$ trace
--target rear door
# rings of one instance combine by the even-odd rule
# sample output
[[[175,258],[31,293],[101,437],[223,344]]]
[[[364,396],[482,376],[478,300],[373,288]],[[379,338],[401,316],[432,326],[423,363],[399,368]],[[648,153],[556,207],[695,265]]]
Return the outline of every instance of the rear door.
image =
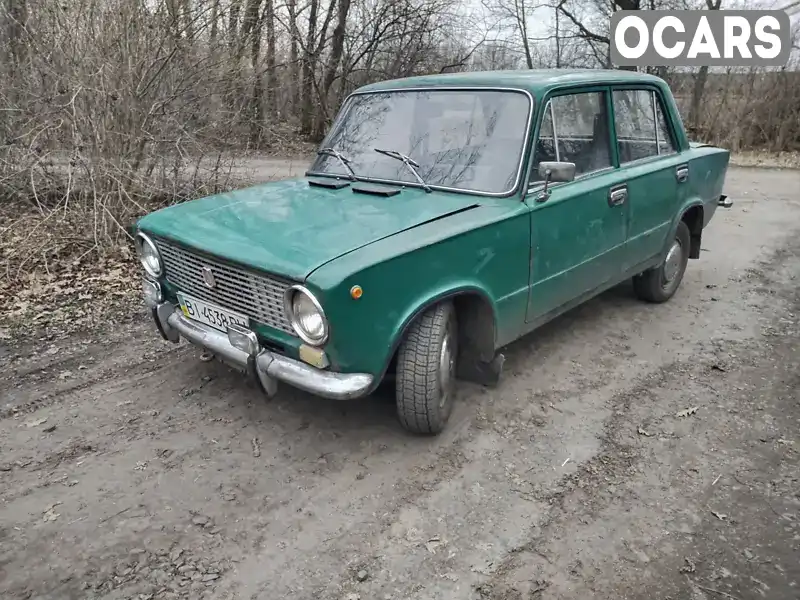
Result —
[[[614,166],[611,132],[611,107],[610,92],[607,86],[559,93],[547,100],[539,117],[529,191],[525,199],[531,209],[531,282],[526,321],[532,322],[543,318],[620,276],[626,238],[627,210],[627,195],[626,182]],[[542,200],[543,183],[538,174],[538,163],[556,160],[576,163],[576,178],[573,182],[550,184],[550,196]]]
[[[614,88],[612,92],[616,144],[620,167],[625,176],[628,192],[628,233],[623,262],[624,270],[631,271],[653,259],[662,250],[680,200],[680,195],[689,176],[689,167],[681,154],[677,152],[675,138],[671,124],[666,120],[664,106],[659,90],[645,87]]]

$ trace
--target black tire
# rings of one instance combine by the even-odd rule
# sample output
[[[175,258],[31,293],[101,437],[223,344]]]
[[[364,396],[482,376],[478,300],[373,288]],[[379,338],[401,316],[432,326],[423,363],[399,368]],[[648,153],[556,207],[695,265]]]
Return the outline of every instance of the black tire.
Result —
[[[436,434],[443,430],[451,413],[454,399],[454,386],[456,359],[458,350],[456,315],[452,302],[445,302],[428,309],[412,323],[398,349],[395,392],[398,417],[403,427],[411,432],[425,434]]]
[[[681,283],[688,263],[691,239],[689,229],[685,222],[681,221],[678,225],[675,235],[664,261],[658,266],[634,277],[633,282],[635,292],[639,298],[645,301],[655,303],[662,303],[667,301],[675,294]],[[679,255],[673,255],[676,251]]]

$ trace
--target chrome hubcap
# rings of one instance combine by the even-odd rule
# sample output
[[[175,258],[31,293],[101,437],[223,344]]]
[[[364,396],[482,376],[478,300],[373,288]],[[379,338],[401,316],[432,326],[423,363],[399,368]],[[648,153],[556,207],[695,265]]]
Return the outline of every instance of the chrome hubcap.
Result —
[[[667,254],[663,270],[664,285],[670,285],[676,278],[680,270],[682,262],[682,248],[679,241],[675,239]]]
[[[443,341],[440,353],[439,375],[440,395],[439,408],[443,407],[447,400],[452,383],[455,364],[455,354],[452,341],[452,336],[448,330]]]

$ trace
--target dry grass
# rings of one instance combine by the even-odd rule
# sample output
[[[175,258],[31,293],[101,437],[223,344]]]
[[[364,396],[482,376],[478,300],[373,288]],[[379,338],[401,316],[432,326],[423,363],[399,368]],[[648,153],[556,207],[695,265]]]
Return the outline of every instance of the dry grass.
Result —
[[[732,153],[730,161],[732,165],[744,167],[783,168],[800,169],[800,152],[780,152],[776,153],[764,151],[752,150],[754,151],[742,151]]]

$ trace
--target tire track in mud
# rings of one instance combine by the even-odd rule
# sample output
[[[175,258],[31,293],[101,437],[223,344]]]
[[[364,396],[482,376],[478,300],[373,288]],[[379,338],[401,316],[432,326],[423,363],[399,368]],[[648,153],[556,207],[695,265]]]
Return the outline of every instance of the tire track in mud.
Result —
[[[131,382],[171,368],[187,353],[186,346],[164,349],[158,354],[158,358],[142,357],[132,361],[128,360],[121,364],[84,374],[78,367],[83,356],[71,357],[55,363],[39,367],[26,373],[15,387],[16,394],[37,396],[17,404],[11,403],[0,409],[0,421],[7,419],[31,414],[59,403],[63,403],[73,399],[79,399],[82,392],[121,376],[120,387],[127,385]],[[74,383],[66,383],[54,392],[37,395],[36,390],[24,387],[27,382],[32,386],[42,387],[59,379],[59,375],[55,374],[48,378],[37,379],[37,376],[45,375],[57,365],[74,365],[76,369],[72,373],[76,380]],[[11,395],[11,388],[3,390],[6,395]]]
[[[479,597],[491,600],[509,600],[527,598],[544,591],[549,585],[549,580],[543,576],[532,581],[529,590],[521,590],[502,581],[515,569],[531,569],[530,562],[542,561],[549,567],[555,567],[556,558],[551,556],[547,549],[549,541],[564,522],[578,519],[582,521],[590,519],[612,501],[606,495],[610,486],[622,485],[636,475],[635,467],[643,461],[634,446],[619,439],[618,432],[630,424],[627,414],[633,402],[645,397],[675,378],[676,373],[690,373],[693,360],[686,360],[667,364],[640,379],[629,389],[616,393],[611,397],[612,415],[606,422],[603,433],[600,437],[602,444],[598,453],[579,466],[577,470],[560,479],[556,490],[543,493],[531,492],[534,498],[549,508],[543,520],[534,528],[535,534],[521,544],[513,548],[496,566],[488,578],[475,586],[475,590]],[[566,505],[567,497],[580,490],[585,500],[578,511]]]
[[[309,544],[309,551],[313,553],[315,571],[329,563],[332,570],[346,572],[348,582],[354,579],[353,575],[363,569],[374,573],[382,560],[376,553],[360,553],[354,558],[350,552],[342,552],[341,548],[358,548],[363,538],[388,533],[394,522],[393,517],[404,507],[413,505],[470,464],[471,460],[464,452],[465,435],[470,423],[463,420],[441,434],[449,443],[437,446],[435,454],[424,454],[425,446],[431,446],[428,439],[420,438],[423,453],[406,474],[397,480],[392,470],[380,469],[370,464],[370,456],[357,463],[366,466],[367,475],[362,478],[351,476],[352,459],[340,468],[339,476],[334,480],[322,475],[307,491],[308,500],[298,505],[293,504],[273,515],[274,523],[283,523],[280,527],[270,527],[269,533],[262,533],[262,540],[271,539],[292,540],[297,547]],[[284,562],[293,569],[298,566],[293,557],[285,555],[280,547],[274,550],[262,547],[261,551],[241,562],[237,567],[238,582],[235,589],[240,598],[261,597],[266,593],[271,597],[283,597],[268,584],[257,583],[263,576],[260,565],[267,564],[277,572],[281,572]],[[350,496],[362,496],[363,505],[339,507],[371,516],[365,520],[355,521],[346,515],[328,515],[323,524],[314,523],[320,506],[337,506],[344,495],[342,486],[349,487]],[[315,585],[309,597],[322,597],[332,587],[341,587],[334,581]],[[389,498],[373,496],[375,488],[391,487],[392,493]],[[313,534],[305,541],[304,533],[309,525]],[[308,514],[307,518],[297,518],[297,514]]]

